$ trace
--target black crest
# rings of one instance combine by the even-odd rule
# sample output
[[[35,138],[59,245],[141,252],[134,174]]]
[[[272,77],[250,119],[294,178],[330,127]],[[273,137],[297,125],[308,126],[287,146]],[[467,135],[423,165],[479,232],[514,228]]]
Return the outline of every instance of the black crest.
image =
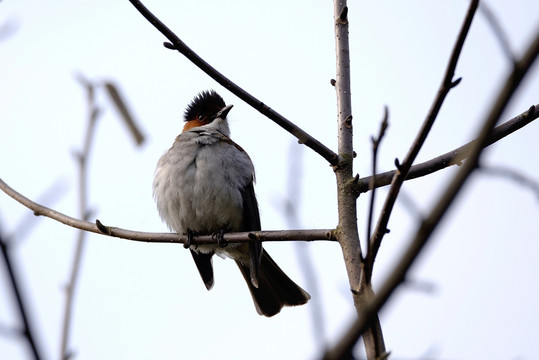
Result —
[[[186,121],[200,119],[205,119],[210,118],[226,106],[224,101],[220,95],[213,90],[203,91],[196,95],[191,102],[187,107],[184,113],[184,120]]]

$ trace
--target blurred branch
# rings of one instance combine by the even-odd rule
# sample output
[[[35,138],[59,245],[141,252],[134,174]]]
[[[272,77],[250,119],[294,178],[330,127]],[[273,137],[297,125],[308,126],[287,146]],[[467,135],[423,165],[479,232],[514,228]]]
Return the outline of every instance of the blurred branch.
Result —
[[[23,327],[22,334],[27,341],[32,353],[34,359],[38,360],[42,358],[38,350],[35,336],[32,331],[33,327],[30,323],[29,315],[23,300],[22,290],[17,276],[16,271],[9,253],[8,244],[5,242],[0,233],[0,248],[8,275],[9,281],[13,290],[15,297],[19,314],[23,323]]]
[[[480,169],[481,172],[486,174],[504,177],[512,181],[521,187],[525,187],[529,189],[534,192],[539,201],[539,182],[514,169],[506,167],[500,166],[481,166]]]
[[[312,325],[314,337],[314,341],[318,347],[318,351],[325,351],[327,344],[324,314],[324,309],[317,273],[317,268],[314,263],[310,252],[310,248],[306,243],[295,242],[295,251],[301,271],[306,281],[305,284],[311,295],[310,309],[309,311],[312,321]],[[286,182],[288,186],[287,193],[284,202],[283,216],[289,228],[299,228],[301,220],[299,216],[300,212],[298,208],[301,203],[302,185],[304,181],[303,171],[303,148],[292,142],[289,147],[288,164],[288,170],[286,173],[288,178]]]
[[[466,38],[480,0],[472,0],[469,7],[464,21],[455,44],[446,69],[444,77],[440,86],[436,97],[411,147],[402,164],[399,164],[397,159],[395,160],[397,167],[393,180],[382,209],[376,227],[372,236],[369,240],[370,244],[365,263],[365,270],[367,275],[367,279],[371,279],[375,259],[384,236],[388,230],[387,225],[399,192],[417,155],[424,143],[437,117],[443,103],[449,91],[459,83],[461,78],[453,81],[455,70]]]
[[[87,204],[88,191],[87,186],[88,170],[88,161],[91,150],[91,145],[94,139],[96,123],[101,111],[95,102],[95,90],[94,85],[79,75],[78,79],[85,88],[87,93],[88,111],[88,119],[82,151],[76,154],[76,158],[79,168],[79,212],[82,219],[86,221],[89,217],[89,212]],[[81,266],[81,261],[85,243],[86,231],[79,231],[74,255],[68,282],[65,288],[66,301],[64,311],[62,324],[61,343],[61,352],[62,359],[66,360],[72,358],[72,351],[68,349],[68,339],[70,332],[73,305],[73,301]]]
[[[495,15],[485,1],[482,1],[479,6],[479,10],[483,15],[487,21],[490,26],[500,45],[504,53],[511,62],[513,64],[515,64],[516,60],[515,56],[511,48],[510,42],[505,31],[502,28],[500,23]]]
[[[90,232],[135,241],[157,243],[185,243],[187,236],[174,233],[162,233],[142,232],[113,227],[105,226],[98,220],[94,223],[74,218],[34,202],[16,191],[0,179],[0,189],[19,203],[33,211],[36,216],[45,216],[71,227]],[[335,229],[313,229],[310,230],[259,231],[255,232],[225,233],[223,237],[224,241],[230,243],[239,243],[253,241],[315,241],[319,240],[336,241]],[[217,239],[211,235],[200,235],[193,237],[192,244],[217,244]]]
[[[405,180],[410,180],[427,175],[454,165],[461,165],[463,160],[469,155],[470,149],[475,145],[476,139],[462,146],[425,162],[418,164],[412,166]],[[485,145],[487,147],[493,144],[516,131],[522,128],[538,118],[539,118],[539,104],[532,106],[527,110],[519,115],[494,128]],[[394,170],[374,175],[374,188],[385,186],[390,184],[395,175],[398,170]],[[357,180],[356,185],[356,190],[358,194],[365,193],[371,189],[372,176],[368,176]]]
[[[31,231],[37,223],[34,216],[28,212],[18,223],[10,235],[5,237],[6,242],[16,241],[18,245]],[[53,183],[38,197],[38,203],[53,204],[57,200],[58,200],[66,194],[68,187],[63,179],[58,179]]]
[[[349,328],[338,344],[325,355],[324,359],[339,359],[353,347],[361,335],[368,327],[370,323],[395,290],[406,278],[407,272],[416,259],[468,178],[473,171],[478,168],[480,156],[490,137],[493,129],[522,80],[529,70],[539,54],[539,33],[537,33],[533,41],[522,58],[518,61],[506,80],[487,116],[466,161],[447,188],[442,193],[437,203],[429,214],[421,223],[414,237],[403,255],[396,265],[383,285],[371,302],[366,304],[357,320]]]
[[[114,83],[110,82],[105,82],[104,84],[108,94],[121,116],[129,131],[133,137],[138,146],[142,145],[144,141],[144,136],[141,131],[137,125],[124,97],[121,93],[118,87]]]
[[[214,68],[199,56],[192,50],[162,22],[154,15],[138,0],[130,0],[134,7],[158,30],[172,43],[167,42],[163,44],[169,49],[177,50],[200,69],[220,84],[258,111],[270,119],[297,138],[299,143],[309,147],[320,155],[332,165],[336,165],[339,161],[339,157],[331,150],[319,141],[310,135],[293,123],[284,117],[234,83]]]

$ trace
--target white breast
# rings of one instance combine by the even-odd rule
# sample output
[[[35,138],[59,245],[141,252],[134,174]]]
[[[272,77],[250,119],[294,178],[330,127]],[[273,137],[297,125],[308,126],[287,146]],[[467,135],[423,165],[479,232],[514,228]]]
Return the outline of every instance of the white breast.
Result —
[[[233,231],[238,231],[242,230],[243,211],[242,189],[249,183],[253,181],[254,169],[251,161],[246,153],[238,148],[232,143],[222,140],[227,138],[215,130],[199,127],[180,134],[170,150],[161,157],[157,166],[153,185],[154,195],[160,215],[170,229],[181,234],[185,233],[189,230],[197,233],[210,234],[220,230]]]

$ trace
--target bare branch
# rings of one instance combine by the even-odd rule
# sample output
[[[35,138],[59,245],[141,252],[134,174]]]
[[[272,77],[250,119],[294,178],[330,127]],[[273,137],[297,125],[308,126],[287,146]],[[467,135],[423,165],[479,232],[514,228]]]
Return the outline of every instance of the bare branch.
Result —
[[[423,220],[409,246],[377,294],[370,303],[365,304],[358,318],[347,331],[339,343],[324,356],[325,359],[338,359],[343,354],[347,354],[370,324],[374,317],[386,302],[395,289],[406,279],[407,272],[419,254],[469,176],[478,166],[480,156],[491,134],[492,130],[515,91],[539,54],[539,33],[537,33],[534,40],[521,60],[516,63],[513,71],[509,74],[503,87],[499,92],[498,97],[486,118],[468,158],[440,198],[428,217]]]
[[[489,24],[501,47],[504,53],[511,62],[513,64],[515,64],[516,60],[515,56],[511,48],[510,42],[505,32],[502,28],[500,23],[486,2],[480,2],[479,10],[483,15]]]
[[[162,233],[142,232],[113,227],[105,226],[96,220],[97,224],[77,219],[34,202],[16,191],[0,179],[0,189],[8,195],[26,207],[33,211],[36,216],[45,216],[64,224],[72,227],[94,233],[135,241],[157,243],[184,243],[187,239],[186,235],[181,235],[174,233]],[[223,240],[229,243],[239,243],[253,241],[315,241],[319,240],[336,241],[335,229],[311,229],[309,230],[258,231],[254,232],[228,233],[224,234]],[[210,235],[193,236],[193,244],[217,244],[217,240]]]
[[[311,295],[310,306],[309,312],[312,320],[312,325],[313,337],[319,352],[324,351],[327,345],[325,323],[324,315],[325,311],[323,304],[318,274],[318,269],[312,258],[309,244],[297,242],[294,245],[299,267],[305,280],[305,284]],[[303,172],[303,160],[302,162],[303,149],[291,141],[289,148],[287,179],[287,189],[286,194],[283,200],[282,212],[288,228],[300,228],[300,214],[299,205],[301,201],[302,183],[304,179]]]
[[[372,143],[372,172],[373,176],[371,176],[370,187],[372,189],[369,207],[368,219],[367,224],[367,230],[366,239],[370,239],[372,232],[372,222],[374,209],[375,197],[376,190],[374,187],[374,176],[377,170],[377,162],[378,152],[379,146],[385,134],[386,130],[388,126],[388,119],[389,115],[387,105],[384,108],[384,116],[380,126],[379,133],[376,138],[372,137],[371,139]],[[370,279],[367,279],[367,282],[370,282]]]
[[[480,172],[488,174],[506,178],[514,182],[521,187],[525,187],[531,190],[539,201],[539,182],[536,180],[514,169],[508,167],[500,166],[484,166],[484,165],[480,167]]]
[[[87,202],[88,191],[87,189],[88,167],[88,160],[90,155],[91,147],[94,138],[97,120],[101,112],[100,108],[95,104],[95,86],[79,74],[78,78],[85,88],[87,92],[88,112],[88,118],[82,150],[78,152],[76,158],[79,169],[79,212],[82,219],[86,221],[89,217]],[[73,301],[81,266],[81,261],[87,233],[81,229],[77,235],[77,240],[73,259],[69,276],[69,280],[65,288],[65,305],[62,322],[61,343],[60,352],[64,360],[72,358],[72,351],[68,349],[68,340],[70,333],[71,322],[73,305]]]
[[[415,179],[446,168],[455,165],[461,165],[468,155],[476,140],[474,140],[466,144],[425,162],[418,164],[412,166],[405,180]],[[493,144],[516,131],[522,128],[538,118],[539,118],[539,104],[532,105],[529,109],[515,117],[494,128],[486,143],[487,147]],[[377,174],[374,178],[374,188],[370,185],[373,179],[371,175],[357,180],[356,185],[357,194],[365,193],[371,189],[389,185],[394,177],[397,170]]]
[[[234,83],[214,68],[199,56],[191,49],[163,23],[154,15],[138,0],[129,0],[141,14],[172,43],[164,43],[166,48],[176,50],[182,54],[200,69],[220,84],[258,111],[270,119],[297,138],[299,143],[309,147],[320,155],[332,165],[336,165],[340,159],[335,153],[319,141],[310,135],[293,123],[284,117]]]
[[[141,131],[137,125],[124,97],[121,93],[118,88],[114,83],[110,82],[105,82],[104,84],[108,94],[111,99],[118,110],[124,123],[125,123],[128,128],[136,143],[140,146],[144,141],[144,136]]]
[[[359,313],[364,303],[369,301],[373,294],[370,284],[366,282],[363,269],[363,259],[357,222],[357,197],[354,192],[353,163],[354,154],[353,147],[353,135],[351,89],[349,28],[348,15],[349,11],[346,0],[334,0],[334,16],[336,67],[336,80],[331,82],[335,88],[337,100],[338,153],[342,160],[334,167],[336,178],[338,198],[338,237],[345,264],[356,311]],[[368,359],[380,359],[386,354],[384,341],[380,323],[376,315],[368,329],[363,335],[363,340]]]
[[[33,327],[30,323],[30,320],[26,306],[23,301],[22,291],[15,268],[12,263],[7,243],[2,238],[0,233],[0,248],[4,261],[10,282],[14,293],[19,314],[23,323],[23,329],[22,333],[27,341],[32,353],[34,359],[38,360],[42,358],[41,354],[37,347],[36,338],[33,332]]]
[[[369,251],[366,258],[365,269],[368,279],[371,278],[375,259],[382,240],[387,231],[387,225],[399,192],[402,185],[414,161],[430,131],[445,99],[450,90],[460,82],[460,79],[453,81],[454,74],[458,60],[477,8],[480,0],[472,0],[468,9],[465,19],[458,36],[455,44],[443,79],[435,99],[423,124],[402,164],[398,168],[393,178],[392,183],[383,206],[376,228],[370,240]]]

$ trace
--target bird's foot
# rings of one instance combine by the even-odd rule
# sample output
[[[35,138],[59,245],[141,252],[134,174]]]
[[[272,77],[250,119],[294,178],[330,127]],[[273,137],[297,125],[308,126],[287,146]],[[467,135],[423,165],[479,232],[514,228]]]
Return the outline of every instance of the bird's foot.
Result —
[[[190,230],[188,230],[187,233],[187,239],[183,246],[187,249],[187,248],[191,248],[190,247],[193,243],[194,232]]]
[[[224,239],[224,235],[225,231],[226,230],[222,229],[212,234],[212,238],[217,240],[217,244],[221,247],[223,248],[227,246],[228,246],[228,242]]]

